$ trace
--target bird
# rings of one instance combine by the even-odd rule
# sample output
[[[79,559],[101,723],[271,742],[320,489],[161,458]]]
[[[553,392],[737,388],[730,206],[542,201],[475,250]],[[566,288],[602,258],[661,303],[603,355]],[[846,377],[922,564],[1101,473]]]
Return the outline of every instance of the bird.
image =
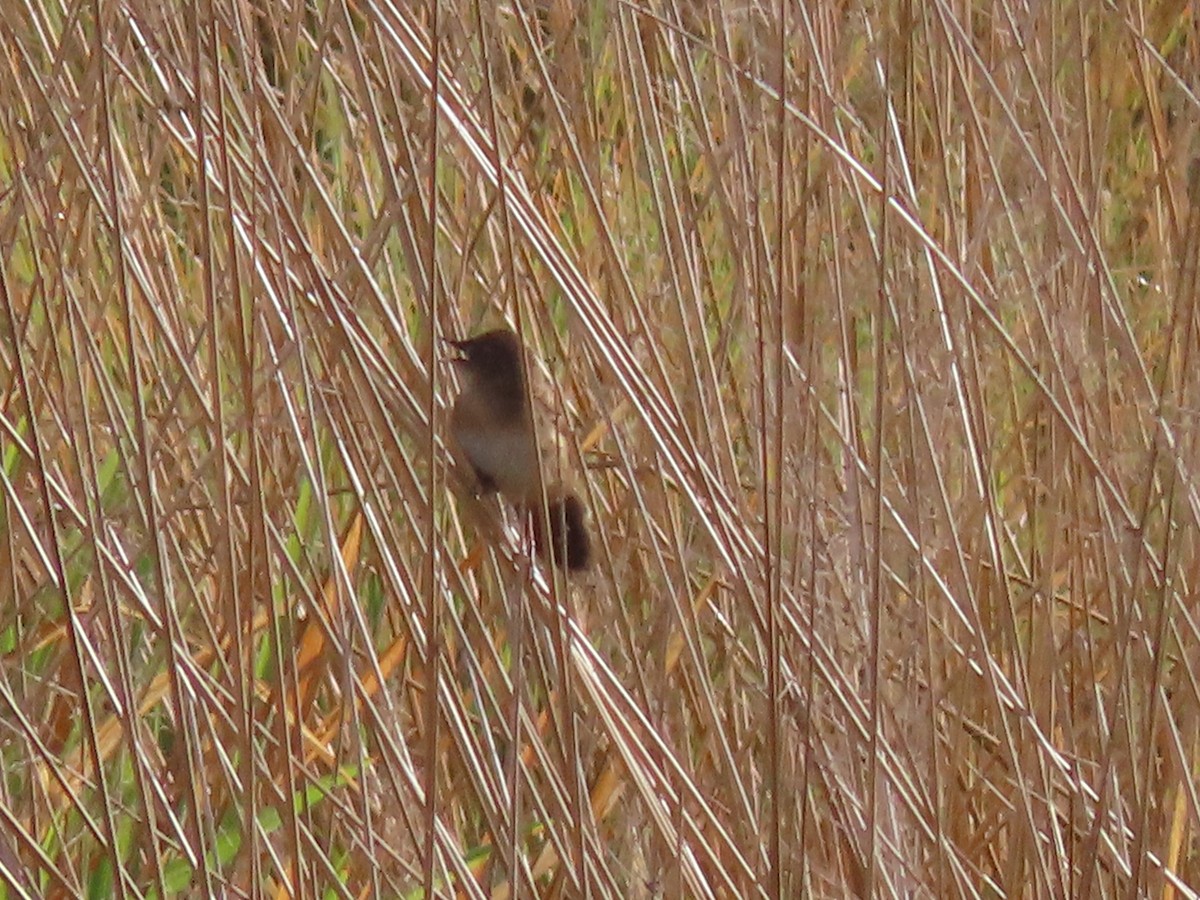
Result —
[[[588,568],[592,551],[584,504],[571,489],[539,476],[538,431],[526,381],[523,346],[518,335],[509,328],[498,328],[466,339],[446,341],[461,354],[452,360],[462,376],[463,385],[450,414],[450,429],[453,443],[473,471],[482,494],[497,492],[531,519],[535,547],[542,556],[572,572]],[[543,484],[547,507],[542,507]]]

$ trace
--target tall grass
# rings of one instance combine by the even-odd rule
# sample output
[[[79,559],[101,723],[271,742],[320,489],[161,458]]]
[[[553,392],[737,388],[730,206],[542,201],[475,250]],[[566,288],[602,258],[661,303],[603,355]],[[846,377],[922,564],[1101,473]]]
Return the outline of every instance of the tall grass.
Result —
[[[1200,692],[1197,262],[1200,258],[1199,35],[1192,3],[931,3],[396,3],[380,0],[25,3],[0,18],[0,837],[3,896],[585,897],[1013,896],[1184,897],[1200,892]],[[569,581],[532,563],[512,513],[471,495],[443,440],[455,380],[438,343],[506,321],[530,346],[541,414],[590,510],[598,564]]]

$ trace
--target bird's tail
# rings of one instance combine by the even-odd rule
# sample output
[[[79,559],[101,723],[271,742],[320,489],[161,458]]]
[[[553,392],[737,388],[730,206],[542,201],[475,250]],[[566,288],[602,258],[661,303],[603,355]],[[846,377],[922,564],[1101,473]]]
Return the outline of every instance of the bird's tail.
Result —
[[[574,492],[554,492],[547,499],[547,518],[535,511],[532,519],[535,544],[541,557],[551,559],[555,565],[574,571],[588,568],[591,556],[591,543],[587,528],[585,507]]]

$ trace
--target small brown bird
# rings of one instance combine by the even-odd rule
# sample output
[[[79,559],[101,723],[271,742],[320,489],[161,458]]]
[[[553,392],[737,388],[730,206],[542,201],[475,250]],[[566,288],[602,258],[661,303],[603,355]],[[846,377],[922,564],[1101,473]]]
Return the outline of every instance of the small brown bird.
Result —
[[[474,471],[483,492],[496,491],[532,517],[534,540],[540,554],[573,571],[586,568],[590,559],[590,540],[585,523],[585,507],[576,495],[558,484],[545,483],[550,540],[547,554],[546,519],[541,513],[541,490],[538,469],[537,430],[525,379],[521,344],[517,335],[509,329],[497,329],[465,340],[447,341],[463,355],[454,360],[463,376],[463,390],[455,402],[450,419],[451,435]]]

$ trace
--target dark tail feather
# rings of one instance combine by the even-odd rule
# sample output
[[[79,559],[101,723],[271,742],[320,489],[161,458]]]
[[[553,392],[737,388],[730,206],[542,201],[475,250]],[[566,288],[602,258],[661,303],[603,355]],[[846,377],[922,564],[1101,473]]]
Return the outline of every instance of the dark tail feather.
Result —
[[[561,496],[548,498],[548,510],[550,542],[548,555],[543,516],[536,514],[533,517],[535,545],[544,559],[549,555],[555,565],[575,571],[587,568],[591,557],[591,545],[585,522],[585,507],[573,492]]]

